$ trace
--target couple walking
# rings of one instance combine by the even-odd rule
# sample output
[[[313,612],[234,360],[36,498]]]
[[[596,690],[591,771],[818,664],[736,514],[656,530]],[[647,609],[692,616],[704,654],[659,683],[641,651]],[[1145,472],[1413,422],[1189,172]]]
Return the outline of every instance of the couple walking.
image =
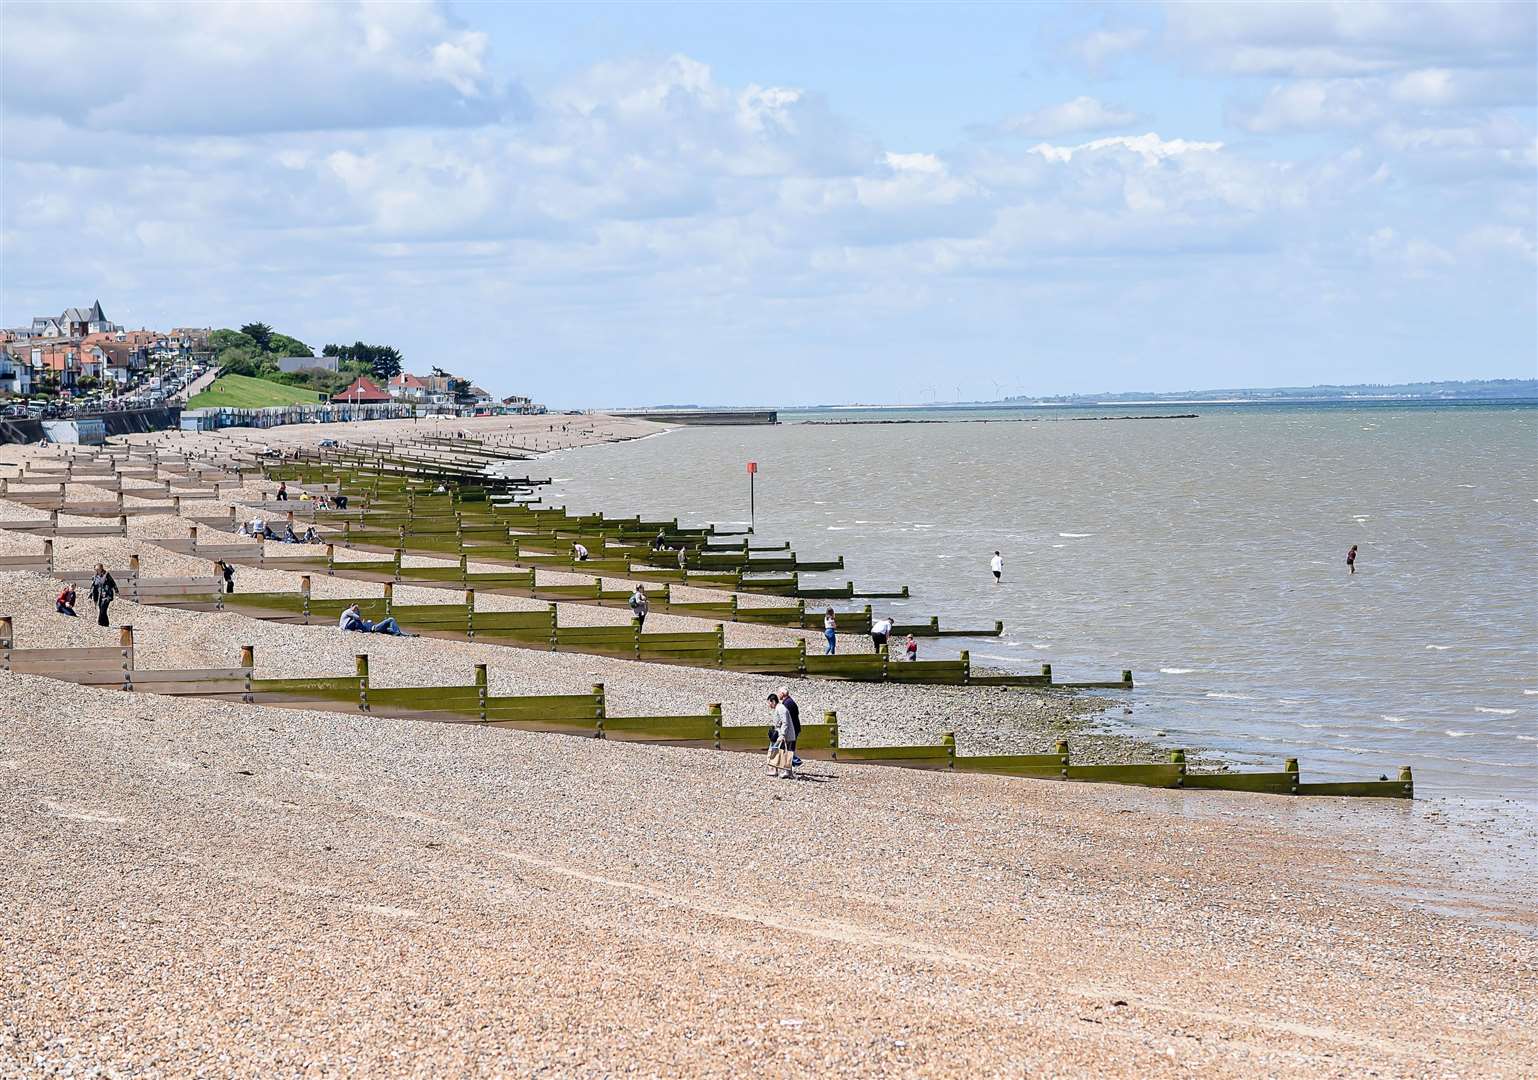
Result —
[[[778,693],[767,694],[768,705],[774,716],[770,729],[771,742],[768,760],[771,771],[780,778],[795,779],[795,768],[803,763],[796,753],[796,745],[801,728],[798,705],[793,698],[788,687],[782,687]]]

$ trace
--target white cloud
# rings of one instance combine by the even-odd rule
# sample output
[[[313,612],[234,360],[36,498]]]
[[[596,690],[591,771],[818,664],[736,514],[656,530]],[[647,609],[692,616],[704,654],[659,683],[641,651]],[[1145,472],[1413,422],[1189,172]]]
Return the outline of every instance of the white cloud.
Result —
[[[1137,122],[1139,116],[1129,110],[1107,105],[1092,97],[1081,96],[1068,101],[1048,106],[1006,120],[1001,126],[1002,130],[1018,134],[1049,138],[1066,134],[1101,131],[1129,126]]]
[[[1072,49],[1092,71],[1101,71],[1111,61],[1142,46],[1149,36],[1148,30],[1140,27],[1123,27],[1119,28],[1103,28],[1090,32],[1073,44]]]
[[[1240,106],[1231,110],[1231,118],[1242,128],[1259,134],[1364,127],[1379,118],[1381,110],[1362,80],[1327,80],[1303,79],[1272,87],[1262,102],[1254,106]]]
[[[1538,25],[1534,5],[1518,0],[1490,3],[1409,3],[1390,0],[1346,0],[1320,3],[1262,2],[1235,4],[1167,4],[1166,31],[1171,47],[1211,68],[1239,75],[1281,75],[1299,77],[1363,76],[1436,65],[1482,68],[1531,62]]]
[[[498,85],[486,66],[487,37],[456,25],[439,4],[427,2],[377,3],[288,0],[281,4],[155,3],[95,5],[86,18],[78,7],[23,3],[6,7],[7,53],[0,84],[9,113],[60,118],[77,127],[104,132],[246,132],[359,127],[483,123],[522,109],[522,91]],[[60,57],[68,57],[72,77],[60,77]],[[16,47],[22,41],[46,43],[46,47]]]

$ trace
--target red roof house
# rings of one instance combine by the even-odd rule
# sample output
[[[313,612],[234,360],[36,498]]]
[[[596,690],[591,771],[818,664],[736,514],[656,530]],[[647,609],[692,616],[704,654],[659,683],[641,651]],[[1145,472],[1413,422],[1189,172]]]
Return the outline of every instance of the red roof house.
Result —
[[[387,403],[391,401],[391,395],[365,376],[359,376],[351,385],[331,399],[333,403],[346,404],[360,404]]]

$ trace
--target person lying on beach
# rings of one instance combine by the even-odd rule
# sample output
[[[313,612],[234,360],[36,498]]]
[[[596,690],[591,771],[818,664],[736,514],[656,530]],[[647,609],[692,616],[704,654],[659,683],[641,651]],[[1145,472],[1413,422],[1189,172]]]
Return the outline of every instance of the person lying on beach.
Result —
[[[362,617],[359,605],[354,604],[343,611],[339,619],[339,628],[344,631],[367,633],[379,633],[395,636],[415,636],[402,630],[392,616],[374,623]]]
[[[78,617],[75,608],[77,595],[73,584],[67,583],[56,599],[56,609],[57,613],[72,617]]]
[[[323,542],[321,536],[313,525],[307,526],[301,541],[306,544],[318,544]]]

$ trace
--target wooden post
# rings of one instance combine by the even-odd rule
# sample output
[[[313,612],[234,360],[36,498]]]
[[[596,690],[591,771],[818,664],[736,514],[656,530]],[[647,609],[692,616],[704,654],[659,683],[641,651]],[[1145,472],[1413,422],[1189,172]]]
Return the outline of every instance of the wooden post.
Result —
[[[488,667],[486,663],[477,663],[475,666],[475,685],[483,690],[488,686]]]
[[[393,606],[393,582],[387,582],[383,584],[384,594],[384,600],[386,615],[388,616]]]
[[[829,741],[832,760],[837,760],[839,744],[837,714],[835,710],[827,710],[824,714],[824,722],[829,728]]]
[[[604,729],[604,719],[606,715],[606,697],[604,683],[592,684],[592,692],[596,699],[595,717],[596,721],[595,738],[607,738]]]
[[[721,703],[712,703],[707,706],[707,712],[713,722],[713,747],[717,750],[721,750],[722,707]]]
[[[970,683],[970,654],[969,650],[962,650],[960,656],[961,661],[963,665],[963,683]]]
[[[369,680],[369,659],[367,654],[355,654],[355,669],[356,675],[359,680],[359,703],[360,711],[366,712],[370,711],[367,695]]]
[[[254,669],[254,645],[241,645],[241,653],[240,666],[249,669]]]
[[[54,541],[50,538],[44,539],[44,553],[50,572],[53,568],[54,560]]]
[[[325,555],[327,563],[327,571],[328,575],[334,574],[334,545],[328,542],[325,546]]]
[[[1410,797],[1413,797],[1413,778],[1411,766],[1402,766],[1399,773],[1399,781],[1405,785],[1405,794]]]
[[[1045,678],[1050,686],[1052,679],[1052,667],[1050,663],[1043,663],[1041,666],[1041,675]]]
[[[10,670],[10,652],[13,640],[13,618],[9,616],[0,616],[0,668]]]
[[[1290,793],[1296,794],[1299,782],[1299,767],[1297,758],[1288,758],[1284,765],[1284,772],[1289,773],[1290,789]]]
[[[1131,688],[1133,685],[1133,672],[1129,669],[1124,669],[1122,672],[1122,682],[1127,688]]]

